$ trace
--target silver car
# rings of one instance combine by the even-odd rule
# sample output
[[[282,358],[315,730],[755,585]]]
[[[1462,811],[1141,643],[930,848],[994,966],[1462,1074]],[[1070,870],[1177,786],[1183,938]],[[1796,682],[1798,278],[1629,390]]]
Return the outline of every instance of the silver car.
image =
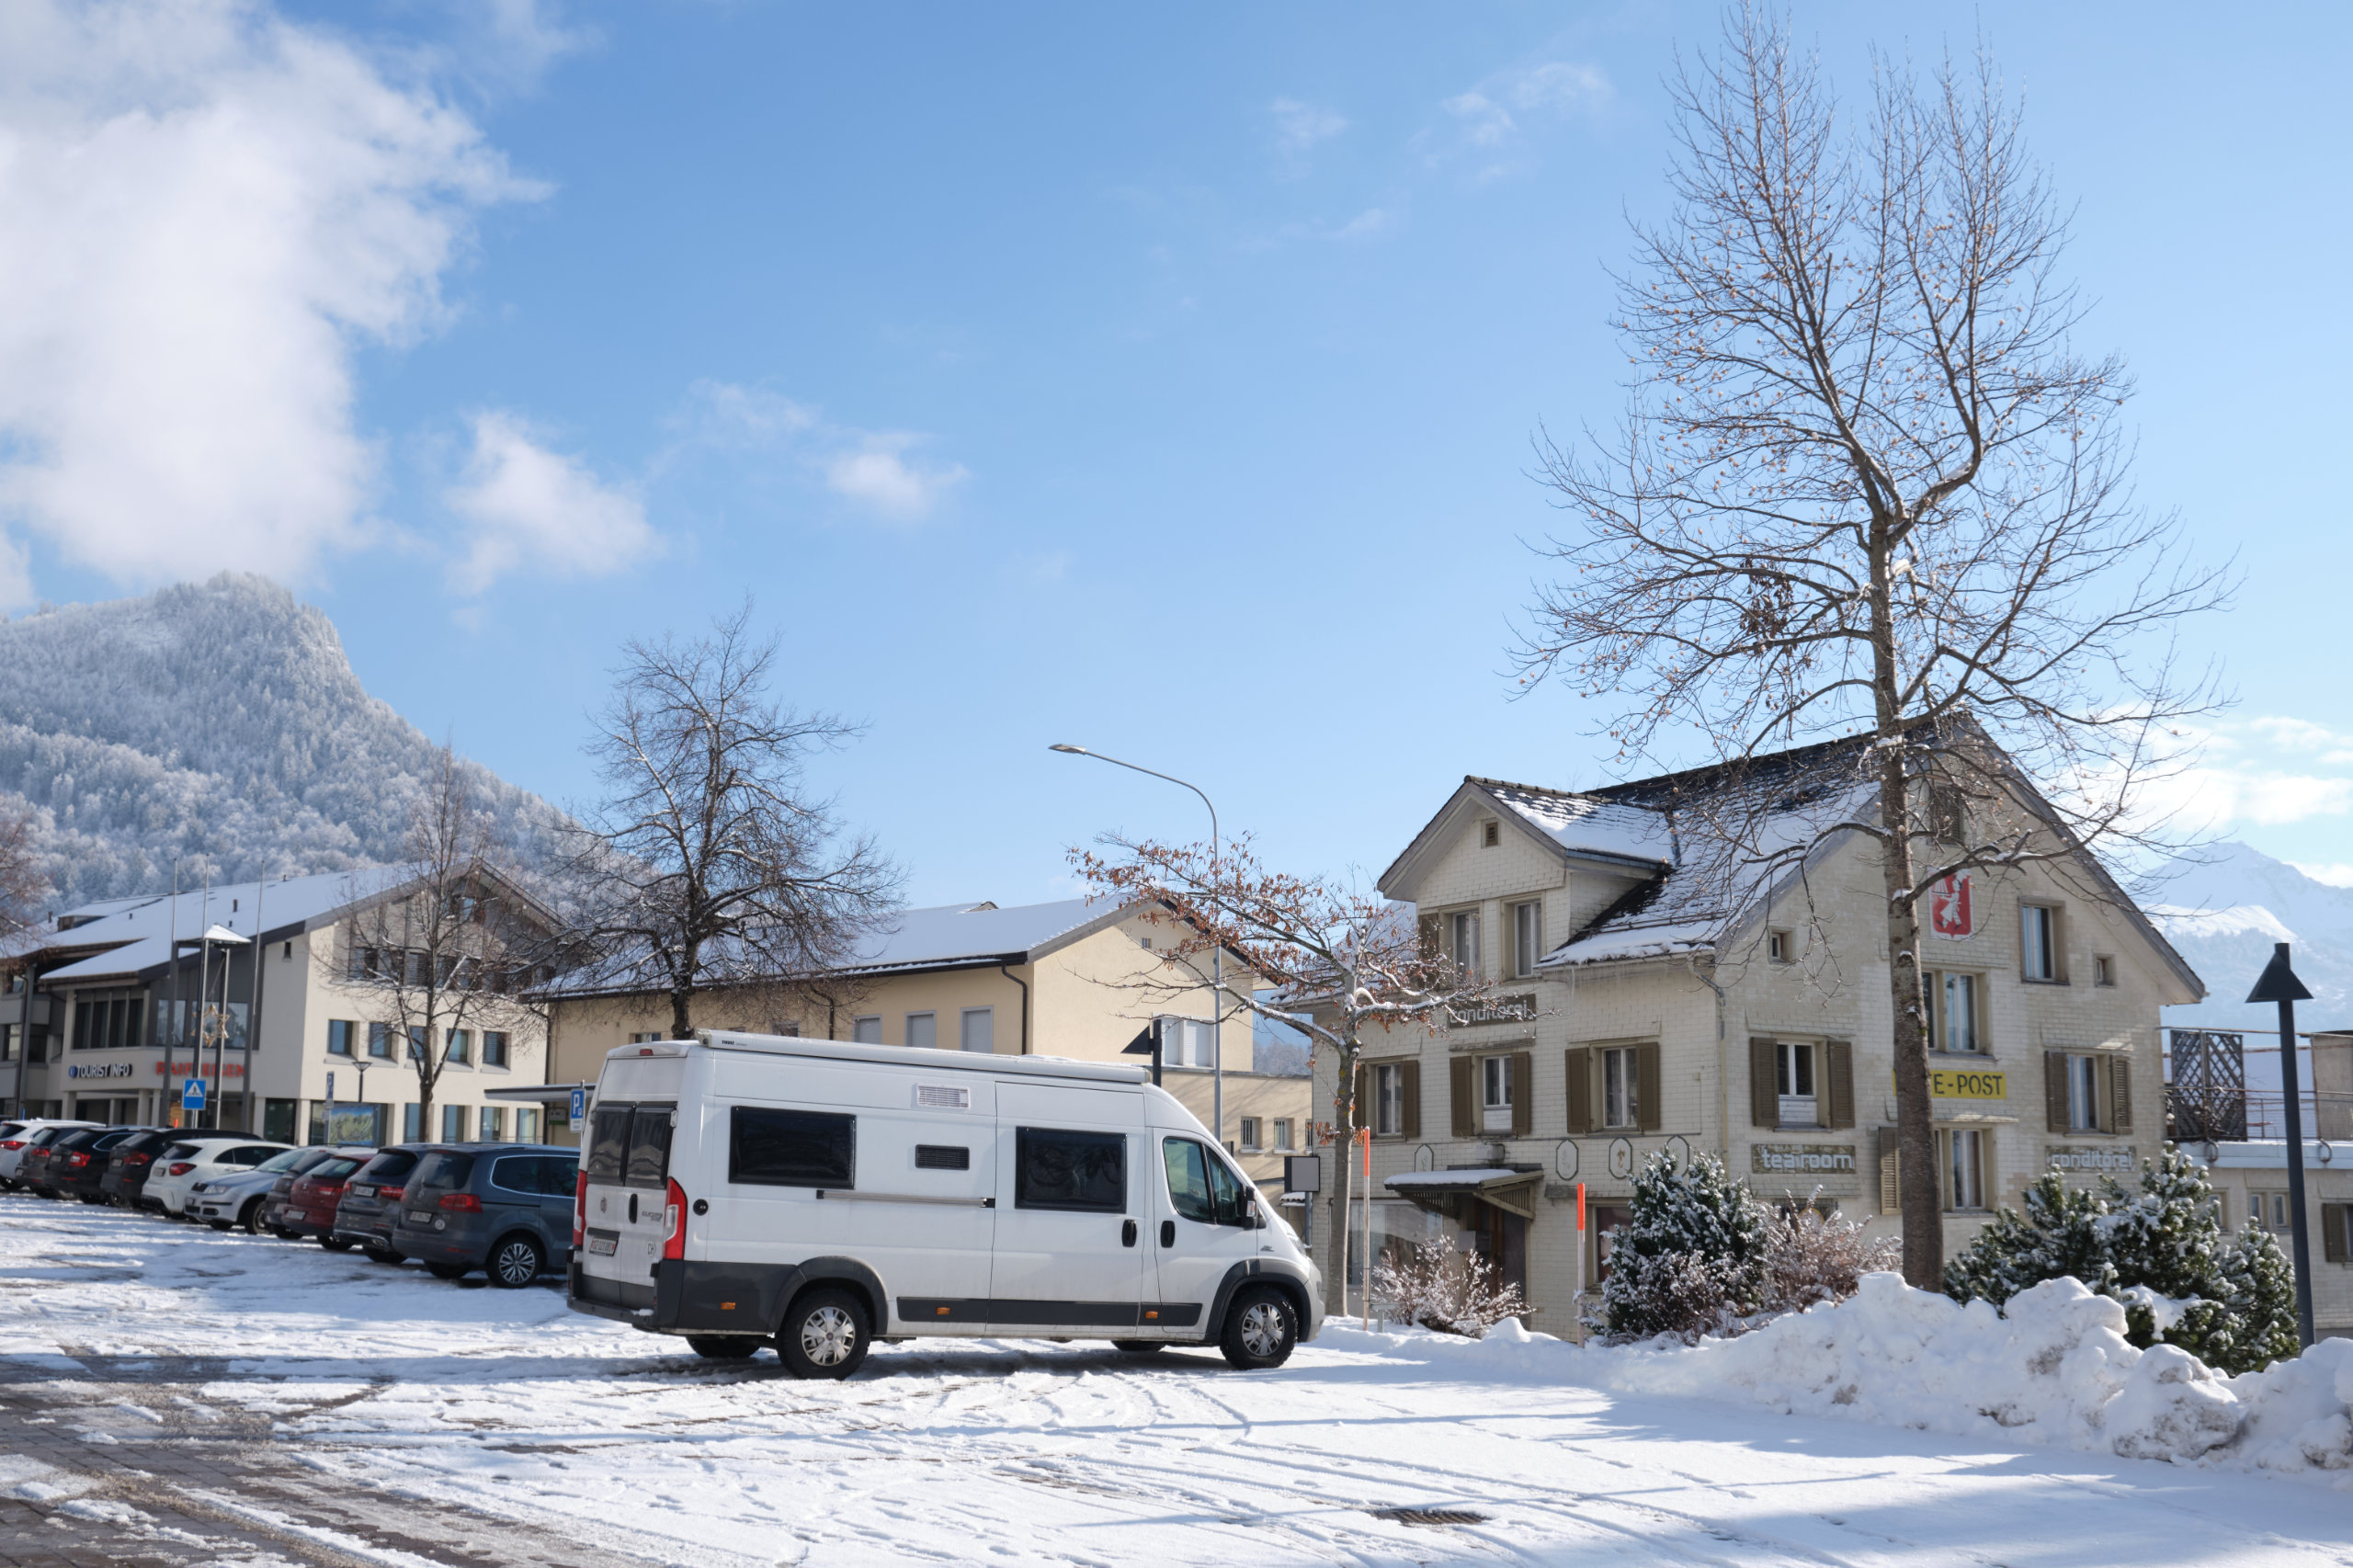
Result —
[[[244,1170],[225,1171],[191,1184],[185,1199],[185,1212],[223,1232],[238,1225],[255,1235],[262,1232],[266,1203],[276,1183],[337,1154],[331,1147],[290,1148]]]

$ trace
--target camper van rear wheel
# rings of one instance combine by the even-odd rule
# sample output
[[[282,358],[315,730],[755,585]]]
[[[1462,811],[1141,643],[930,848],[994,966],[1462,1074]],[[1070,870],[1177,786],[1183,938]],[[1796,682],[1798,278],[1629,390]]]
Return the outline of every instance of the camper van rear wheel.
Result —
[[[798,1378],[846,1379],[863,1362],[869,1347],[870,1329],[865,1307],[849,1292],[836,1289],[818,1289],[801,1296],[788,1313],[777,1340],[781,1359]]]
[[[1259,1285],[1245,1290],[1235,1296],[1227,1315],[1221,1338],[1221,1350],[1232,1367],[1243,1369],[1260,1369],[1279,1367],[1287,1360],[1297,1342],[1297,1318],[1291,1304],[1279,1290]]]
[[[763,1343],[759,1339],[743,1335],[688,1335],[687,1343],[699,1358],[726,1360],[748,1359],[756,1354]]]

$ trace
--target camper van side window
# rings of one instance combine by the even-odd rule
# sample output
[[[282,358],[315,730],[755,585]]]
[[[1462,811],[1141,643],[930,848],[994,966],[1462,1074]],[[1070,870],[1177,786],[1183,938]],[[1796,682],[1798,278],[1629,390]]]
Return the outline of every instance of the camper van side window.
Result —
[[[595,1111],[585,1170],[590,1181],[601,1184],[616,1184],[621,1180],[631,1105],[599,1105]]]
[[[738,1106],[731,1108],[729,1181],[735,1184],[802,1187],[854,1190],[856,1118],[850,1115]]]
[[[625,1186],[662,1188],[666,1182],[675,1107],[668,1105],[642,1105],[635,1108],[631,1123],[626,1165]]]
[[[1020,1128],[1017,1138],[1016,1204],[1017,1208],[1117,1213],[1126,1212],[1125,1155],[1126,1139],[1122,1134]]]

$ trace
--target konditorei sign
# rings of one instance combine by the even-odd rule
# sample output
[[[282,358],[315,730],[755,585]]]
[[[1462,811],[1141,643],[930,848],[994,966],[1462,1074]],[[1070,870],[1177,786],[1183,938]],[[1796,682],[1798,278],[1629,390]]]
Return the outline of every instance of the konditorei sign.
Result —
[[[2129,1146],[2052,1146],[2047,1150],[2046,1162],[2049,1169],[2068,1174],[2129,1174],[2137,1169],[2135,1151]]]
[[[1537,994],[1530,993],[1489,997],[1465,1008],[1449,1008],[1448,1015],[1450,1027],[1463,1027],[1504,1023],[1526,1023],[1535,1020],[1539,1012]]]

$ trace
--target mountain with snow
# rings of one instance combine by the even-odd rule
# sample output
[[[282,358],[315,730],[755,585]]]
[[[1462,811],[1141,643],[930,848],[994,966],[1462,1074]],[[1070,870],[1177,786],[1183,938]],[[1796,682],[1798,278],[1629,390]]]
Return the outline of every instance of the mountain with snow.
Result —
[[[2313,994],[2314,1002],[2300,1005],[2299,1028],[2353,1025],[2353,890],[2323,883],[2243,844],[2231,842],[2177,868],[2146,911],[2206,983],[2210,998],[2196,1006],[2166,1009],[2167,1024],[2270,1028],[2277,1022],[2269,1007],[2249,1007],[2243,1000],[2280,941],[2292,942],[2294,970]]]
[[[424,733],[360,686],[328,617],[263,577],[224,574],[200,585],[179,585],[143,597],[44,610],[0,624],[0,801],[19,794],[36,810],[35,842],[56,892],[52,906],[169,888],[176,857],[183,885],[342,870],[400,859],[406,820],[434,767],[437,747]],[[557,814],[541,800],[469,763],[472,794],[522,846],[540,843]]]

